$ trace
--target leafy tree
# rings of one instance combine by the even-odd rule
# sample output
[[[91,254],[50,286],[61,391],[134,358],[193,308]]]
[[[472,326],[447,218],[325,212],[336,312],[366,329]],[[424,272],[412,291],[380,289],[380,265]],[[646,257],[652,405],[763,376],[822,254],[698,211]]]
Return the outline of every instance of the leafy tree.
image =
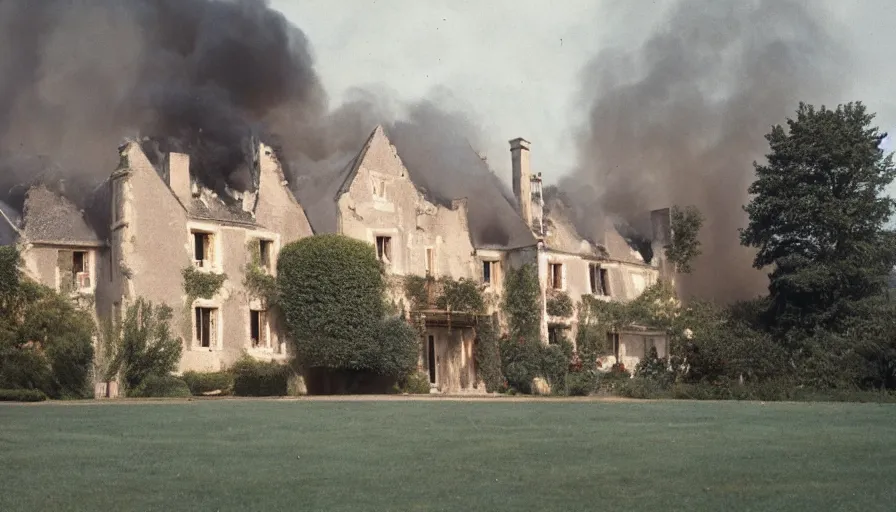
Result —
[[[894,201],[883,194],[896,175],[891,155],[885,155],[880,145],[886,135],[870,124],[874,118],[861,103],[850,103],[831,110],[800,103],[795,119],[787,119],[788,130],[777,124],[766,137],[771,147],[765,165],[754,164],[758,178],[748,189],[754,197],[745,208],[749,216],[749,226],[741,232],[742,244],[758,249],[754,262],[756,268],[774,267],[770,274],[768,322],[782,333],[795,328],[810,332],[818,326],[837,329],[851,313],[856,302],[881,292],[896,259],[896,237],[883,227],[894,211]]]
[[[176,369],[182,353],[183,348],[181,339],[173,337],[169,325],[173,316],[172,309],[164,304],[156,306],[142,298],[138,299],[128,307],[124,320],[118,328],[120,332],[111,335],[121,339],[121,346],[117,353],[115,362],[110,364],[108,371],[113,375],[120,367],[128,390],[135,390],[150,376],[166,377]]]
[[[689,274],[692,270],[692,263],[702,252],[700,248],[701,244],[698,238],[700,230],[705,219],[700,211],[694,205],[682,209],[675,205],[671,211],[671,225],[672,237],[669,244],[664,247],[667,259],[674,264],[677,272]]]
[[[416,333],[406,322],[385,319],[384,301],[386,286],[381,266],[371,245],[340,235],[327,234],[309,237],[292,243],[282,249],[278,262],[278,280],[280,305],[290,337],[299,360],[305,367],[335,370],[365,371],[387,376],[402,377],[416,366],[418,347]]]
[[[76,308],[72,302],[46,287],[23,278],[18,269],[19,255],[14,247],[0,248],[0,276],[5,280],[0,286],[0,388],[38,389],[51,397],[85,397],[91,394],[90,375],[93,358],[92,337],[94,333],[94,323],[87,313]]]

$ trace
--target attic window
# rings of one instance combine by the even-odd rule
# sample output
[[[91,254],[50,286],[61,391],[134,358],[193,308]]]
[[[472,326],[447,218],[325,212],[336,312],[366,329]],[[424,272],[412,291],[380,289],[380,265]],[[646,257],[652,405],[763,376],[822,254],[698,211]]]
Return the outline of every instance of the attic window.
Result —
[[[435,270],[434,249],[429,247],[425,249],[425,267],[426,275],[430,276],[435,274]]]
[[[558,263],[549,263],[549,285],[552,289],[559,290],[563,290],[563,265]]]
[[[373,193],[376,198],[385,199],[385,180],[375,178],[373,181]]]
[[[597,264],[589,264],[589,276],[591,293],[596,295],[607,296],[609,295],[609,283],[608,270]]]
[[[390,263],[392,258],[391,249],[391,237],[387,236],[376,236],[376,242],[377,258],[381,261],[385,263]]]

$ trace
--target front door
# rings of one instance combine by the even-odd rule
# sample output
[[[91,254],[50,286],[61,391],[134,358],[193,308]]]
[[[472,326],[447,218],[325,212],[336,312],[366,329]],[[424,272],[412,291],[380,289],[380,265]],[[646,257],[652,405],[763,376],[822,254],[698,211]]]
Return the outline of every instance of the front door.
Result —
[[[433,335],[429,335],[428,338],[427,352],[428,362],[428,369],[430,382],[431,386],[436,384],[436,363],[435,344]]]

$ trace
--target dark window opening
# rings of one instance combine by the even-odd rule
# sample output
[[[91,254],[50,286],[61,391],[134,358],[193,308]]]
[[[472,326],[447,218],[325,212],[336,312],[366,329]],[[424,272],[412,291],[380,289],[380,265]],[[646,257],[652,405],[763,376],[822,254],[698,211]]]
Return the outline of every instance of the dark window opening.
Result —
[[[492,262],[486,260],[483,264],[483,283],[491,284],[492,280]]]
[[[549,264],[550,278],[550,287],[557,290],[561,290],[563,287],[563,264],[555,264],[551,263],[553,264]]]
[[[211,265],[212,255],[212,238],[209,233],[197,232],[193,232],[194,246],[194,264],[198,267],[207,267]]]
[[[619,363],[620,344],[619,335],[618,333],[608,332],[607,335],[608,344],[612,349],[612,353],[615,358],[617,363]]]
[[[267,269],[271,269],[273,265],[271,260],[272,250],[272,241],[268,240],[259,240],[259,261],[261,267]]]
[[[434,258],[434,248],[425,248],[425,267],[426,275],[434,275],[434,267],[435,263]]]
[[[215,309],[209,308],[195,307],[196,341],[199,347],[210,348],[215,337]]]
[[[268,347],[266,312],[258,310],[250,310],[250,336],[253,347]]]
[[[430,335],[428,337],[428,345],[427,349],[428,361],[428,368],[430,383],[434,385],[436,382],[436,361],[434,340],[434,336]]]
[[[88,253],[84,251],[74,251],[72,254],[72,276],[75,288],[89,288],[91,284],[88,261]]]
[[[589,274],[591,290],[592,294],[607,296],[609,295],[609,283],[608,270],[595,264],[590,265],[590,270]]]
[[[376,236],[376,242],[377,258],[381,261],[385,263],[390,263],[392,258],[391,251],[391,237],[385,236]]]
[[[550,325],[548,328],[548,341],[550,345],[556,345],[561,343],[565,339],[566,335],[566,331],[567,327],[562,325]]]

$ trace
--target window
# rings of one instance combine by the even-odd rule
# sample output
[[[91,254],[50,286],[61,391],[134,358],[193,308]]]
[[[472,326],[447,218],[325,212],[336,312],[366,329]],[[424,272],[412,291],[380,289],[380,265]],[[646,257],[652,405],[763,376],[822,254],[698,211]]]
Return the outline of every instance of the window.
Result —
[[[81,289],[90,288],[91,286],[89,267],[89,256],[87,251],[73,251],[72,256],[72,275],[76,289]]]
[[[552,289],[561,290],[563,289],[563,265],[558,263],[549,263],[549,285]]]
[[[608,345],[613,348],[612,349],[613,356],[615,357],[617,363],[619,362],[620,352],[620,346],[619,333],[609,332],[607,334]]]
[[[554,345],[558,344],[565,339],[566,335],[566,331],[567,327],[562,325],[548,325],[548,340],[550,345]]]
[[[379,260],[385,263],[390,263],[392,258],[391,249],[391,237],[385,236],[376,236],[376,244],[377,256]]]
[[[499,261],[482,261],[482,282],[488,285],[492,285],[496,284],[499,280],[498,272],[499,268]]]
[[[608,270],[597,264],[590,264],[589,271],[590,285],[592,294],[607,296],[609,295],[609,287]]]
[[[197,307],[195,310],[195,344],[200,347],[211,348],[216,342],[217,308]]]
[[[194,266],[201,268],[211,267],[214,258],[213,243],[213,237],[212,233],[194,231],[192,232],[194,248]]]
[[[434,248],[425,248],[425,267],[426,275],[430,276],[435,274],[435,269]]]
[[[272,249],[273,245],[272,241],[268,240],[259,240],[259,252],[258,257],[260,266],[265,269],[269,270],[273,267],[272,256]]]
[[[252,310],[250,313],[250,336],[253,348],[262,347],[269,347],[266,311],[258,310]]]
[[[376,198],[385,199],[385,180],[375,178],[373,181],[373,193]]]

